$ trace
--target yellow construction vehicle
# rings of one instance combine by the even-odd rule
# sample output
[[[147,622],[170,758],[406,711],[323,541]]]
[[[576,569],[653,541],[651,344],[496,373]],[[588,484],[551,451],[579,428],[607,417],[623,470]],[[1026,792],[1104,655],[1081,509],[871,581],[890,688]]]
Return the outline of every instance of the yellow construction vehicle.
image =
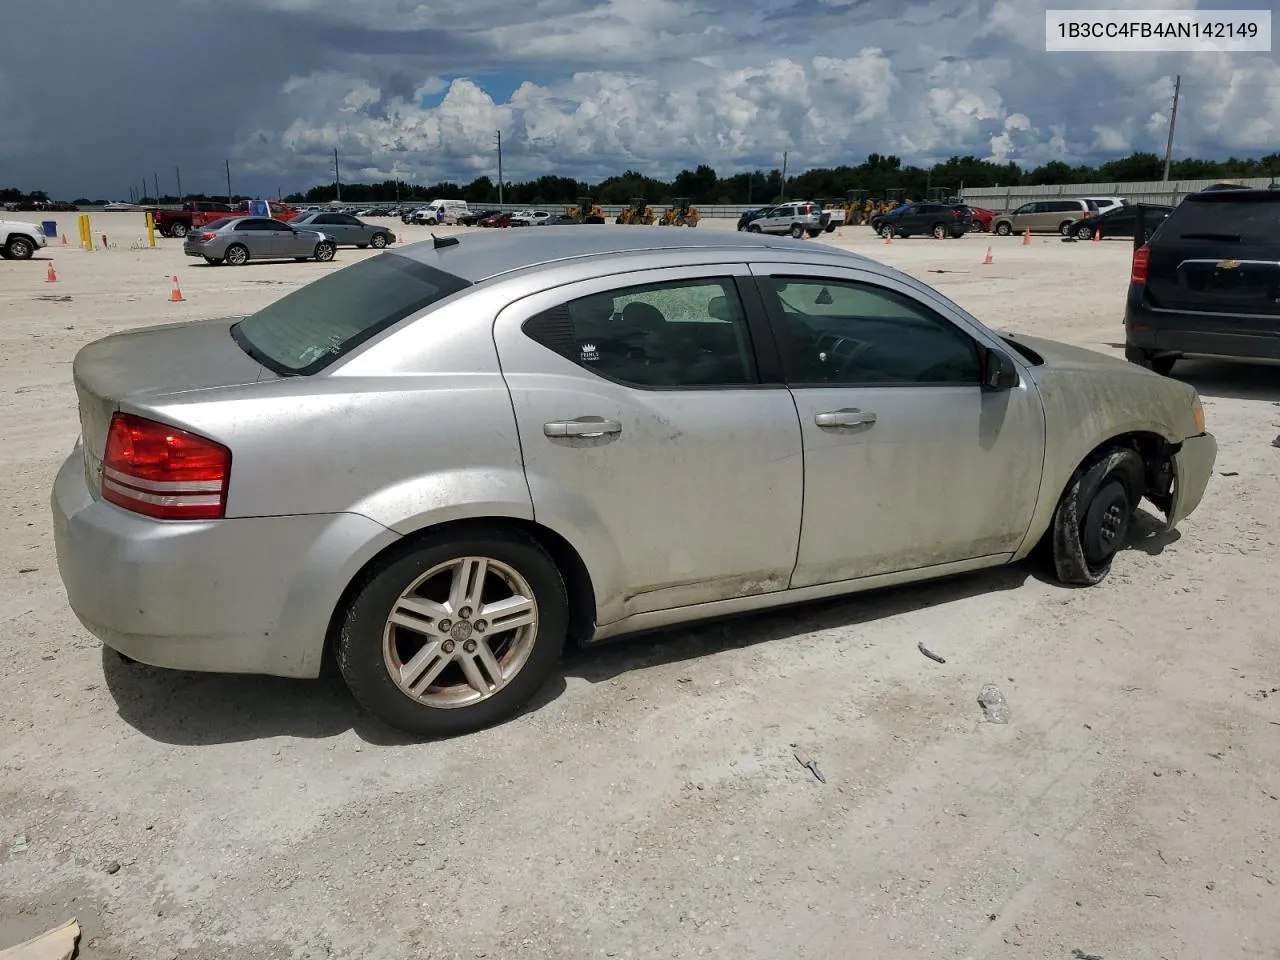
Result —
[[[593,204],[591,197],[579,197],[575,206],[571,206],[566,209],[566,215],[576,219],[581,223],[602,224],[606,222],[605,214],[600,206]]]
[[[630,206],[624,209],[616,219],[616,224],[635,224],[654,225],[655,217],[646,200],[642,198],[632,198]]]
[[[847,193],[845,202],[846,216],[845,224],[850,226],[864,224],[870,216],[868,190],[854,190]]]
[[[658,225],[669,225],[695,227],[700,219],[700,215],[697,209],[691,205],[688,198],[675,198],[664,211]]]

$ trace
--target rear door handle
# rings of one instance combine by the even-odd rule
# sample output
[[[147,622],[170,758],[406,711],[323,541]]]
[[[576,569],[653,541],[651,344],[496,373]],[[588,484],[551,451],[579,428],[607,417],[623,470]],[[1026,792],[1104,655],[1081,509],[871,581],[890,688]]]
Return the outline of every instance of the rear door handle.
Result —
[[[621,422],[596,418],[580,418],[572,420],[548,422],[544,424],[544,435],[548,437],[570,437],[593,438],[620,433],[622,428]]]
[[[815,423],[822,427],[848,427],[874,424],[877,418],[876,413],[851,408],[815,414]]]

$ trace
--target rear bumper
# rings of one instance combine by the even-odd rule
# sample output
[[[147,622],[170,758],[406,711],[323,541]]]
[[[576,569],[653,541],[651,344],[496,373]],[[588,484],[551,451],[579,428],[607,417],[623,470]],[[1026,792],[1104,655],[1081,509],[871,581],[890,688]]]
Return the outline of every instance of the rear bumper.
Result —
[[[87,630],[112,648],[148,665],[185,670],[309,677],[318,675],[328,623],[342,592],[363,563],[397,536],[369,519],[352,514],[231,519],[207,522],[165,522],[150,520],[90,496],[79,445],[57,474],[51,500],[57,563],[70,606]]]
[[[1248,316],[1155,309],[1146,302],[1142,289],[1131,286],[1125,311],[1126,344],[1160,354],[1180,355],[1184,354],[1219,357],[1280,360],[1280,317]]]
[[[1168,526],[1172,527],[1191,514],[1200,504],[1213,471],[1217,452],[1217,442],[1212,434],[1206,433],[1183,441],[1179,451],[1174,457],[1174,484],[1173,499],[1168,518]]]

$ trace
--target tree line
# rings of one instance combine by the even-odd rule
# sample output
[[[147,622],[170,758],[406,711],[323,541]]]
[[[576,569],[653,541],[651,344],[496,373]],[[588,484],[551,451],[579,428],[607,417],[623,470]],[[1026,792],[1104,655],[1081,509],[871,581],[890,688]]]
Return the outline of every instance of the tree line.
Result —
[[[972,156],[954,157],[927,168],[903,164],[898,156],[871,153],[861,165],[811,169],[787,176],[784,190],[782,169],[757,170],[720,177],[709,164],[683,170],[668,182],[631,169],[593,184],[567,177],[545,176],[529,181],[504,183],[501,199],[510,204],[572,204],[585,195],[600,205],[624,204],[638,196],[653,204],[663,204],[684,196],[696,204],[763,204],[777,202],[785,197],[839,198],[858,188],[879,196],[892,189],[905,190],[909,197],[923,197],[932,189],[956,193],[963,188],[1161,180],[1164,161],[1153,153],[1140,152],[1093,167],[1055,161],[1027,170],[1012,162],[998,164]],[[322,204],[339,198],[352,204],[426,201],[433,198],[466,200],[470,205],[489,205],[499,201],[498,185],[489,176],[482,176],[466,184],[448,181],[422,185],[390,180],[379,183],[328,183],[285,196],[286,203]],[[1276,177],[1280,172],[1280,152],[1258,158],[1217,160],[1182,159],[1171,163],[1171,180]],[[141,197],[139,204],[172,204],[184,199],[226,200],[226,195],[193,193],[184,196]],[[0,188],[0,204],[50,199],[44,191],[27,192]],[[81,206],[103,204],[81,197],[71,202]]]

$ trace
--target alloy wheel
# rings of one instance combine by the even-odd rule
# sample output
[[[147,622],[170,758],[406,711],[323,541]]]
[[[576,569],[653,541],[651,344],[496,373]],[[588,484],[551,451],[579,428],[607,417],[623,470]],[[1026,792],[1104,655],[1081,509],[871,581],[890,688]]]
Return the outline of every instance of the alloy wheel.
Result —
[[[446,709],[470,706],[492,696],[507,686],[527,663],[538,633],[538,606],[530,585],[513,567],[489,557],[462,557],[435,566],[413,582],[397,600],[383,630],[383,660],[390,677],[403,694],[427,706]]]

